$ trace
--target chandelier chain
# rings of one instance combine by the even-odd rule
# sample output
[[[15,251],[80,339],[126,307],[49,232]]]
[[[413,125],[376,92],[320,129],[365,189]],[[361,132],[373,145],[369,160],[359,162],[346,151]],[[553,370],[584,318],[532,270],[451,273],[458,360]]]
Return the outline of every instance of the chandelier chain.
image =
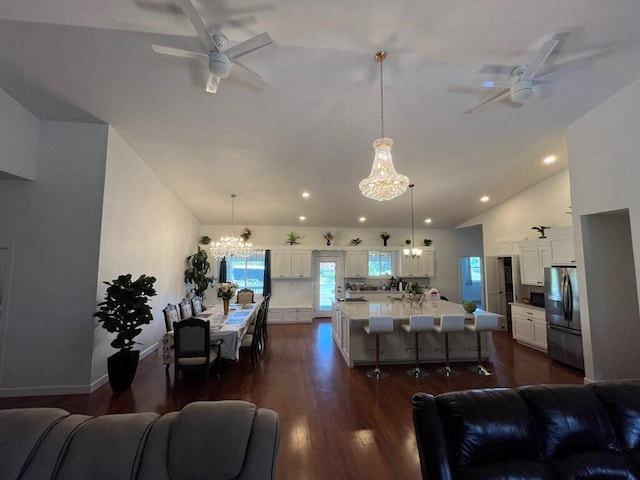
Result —
[[[381,138],[384,138],[384,108],[383,85],[383,68],[382,64],[384,59],[383,57],[379,62],[380,66],[380,87],[381,109]]]

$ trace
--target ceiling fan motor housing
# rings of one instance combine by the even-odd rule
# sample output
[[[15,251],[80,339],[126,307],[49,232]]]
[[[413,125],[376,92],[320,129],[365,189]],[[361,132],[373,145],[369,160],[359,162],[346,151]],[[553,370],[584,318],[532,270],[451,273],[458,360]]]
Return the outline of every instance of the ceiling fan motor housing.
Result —
[[[220,78],[225,78],[230,74],[231,63],[229,59],[225,54],[218,52],[209,52],[209,69],[212,74]]]
[[[518,80],[511,88],[511,99],[513,102],[520,103],[522,102],[532,94],[532,80]]]

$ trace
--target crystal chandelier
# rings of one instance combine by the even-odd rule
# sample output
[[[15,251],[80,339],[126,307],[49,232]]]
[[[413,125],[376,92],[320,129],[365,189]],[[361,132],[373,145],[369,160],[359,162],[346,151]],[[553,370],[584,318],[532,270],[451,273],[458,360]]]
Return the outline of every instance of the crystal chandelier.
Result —
[[[402,250],[406,258],[417,258],[421,256],[422,250],[415,246],[414,231],[414,211],[413,190],[414,184],[410,184],[409,187],[411,190],[411,220],[412,244],[412,248],[407,248]]]
[[[232,236],[223,237],[217,242],[212,244],[210,248],[213,257],[217,259],[227,258],[232,256],[239,257],[245,257],[251,255],[254,251],[252,244],[244,241],[243,238]],[[231,193],[232,203],[232,212],[231,216],[232,232],[234,228],[234,214],[236,193]]]
[[[373,144],[375,154],[372,168],[368,177],[362,180],[359,184],[359,188],[364,196],[375,200],[382,201],[390,200],[400,195],[405,192],[409,183],[408,177],[397,173],[394,166],[391,151],[393,144],[393,140],[384,136],[383,76],[382,63],[387,54],[385,51],[380,51],[375,54],[375,61],[380,64],[380,87],[381,109],[381,137],[375,140]]]

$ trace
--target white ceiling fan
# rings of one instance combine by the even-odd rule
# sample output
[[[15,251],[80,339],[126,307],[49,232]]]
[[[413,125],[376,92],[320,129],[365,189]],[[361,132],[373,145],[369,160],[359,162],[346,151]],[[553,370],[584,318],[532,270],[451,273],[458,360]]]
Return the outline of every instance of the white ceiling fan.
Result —
[[[482,86],[501,90],[493,96],[474,106],[466,110],[465,113],[472,113],[489,104],[500,101],[507,98],[512,102],[516,104],[520,104],[533,94],[533,87],[537,82],[537,74],[549,56],[560,42],[557,38],[544,43],[530,64],[526,65],[518,65],[512,68],[508,80],[504,82],[483,82]]]
[[[227,39],[222,33],[211,34],[206,27],[191,0],[181,0],[180,4],[206,48],[208,53],[196,52],[157,45],[152,45],[153,50],[157,53],[187,58],[191,58],[208,61],[209,77],[205,88],[208,93],[216,93],[220,80],[229,76],[233,66],[234,74],[238,74],[254,84],[262,88],[266,88],[266,83],[260,75],[237,61],[240,57],[266,46],[273,42],[268,33],[263,33],[253,37],[230,48],[225,49],[228,43]]]

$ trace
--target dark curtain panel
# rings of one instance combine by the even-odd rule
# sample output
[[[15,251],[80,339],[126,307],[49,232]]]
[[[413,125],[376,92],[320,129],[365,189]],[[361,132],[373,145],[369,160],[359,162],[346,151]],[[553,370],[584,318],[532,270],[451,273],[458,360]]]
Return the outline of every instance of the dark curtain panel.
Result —
[[[219,272],[218,279],[219,283],[222,283],[227,282],[227,265],[226,258],[223,257],[220,262]]]
[[[264,266],[263,291],[263,296],[265,297],[271,294],[271,251],[267,249],[265,252]]]

